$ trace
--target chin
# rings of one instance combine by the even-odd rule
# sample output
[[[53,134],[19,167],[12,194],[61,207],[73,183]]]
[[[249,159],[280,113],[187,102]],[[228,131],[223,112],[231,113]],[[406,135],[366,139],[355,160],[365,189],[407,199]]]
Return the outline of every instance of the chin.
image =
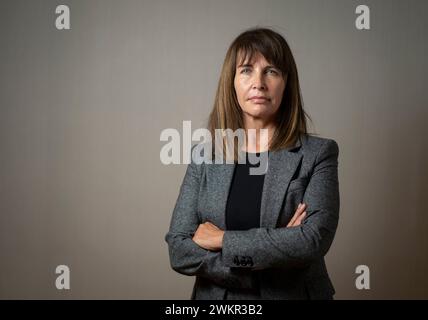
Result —
[[[246,107],[245,113],[249,116],[256,118],[263,118],[270,117],[270,113],[268,112],[269,106],[263,105],[253,105],[247,108]]]
[[[272,116],[269,114],[267,114],[263,112],[246,112],[247,116],[255,119],[268,119]]]

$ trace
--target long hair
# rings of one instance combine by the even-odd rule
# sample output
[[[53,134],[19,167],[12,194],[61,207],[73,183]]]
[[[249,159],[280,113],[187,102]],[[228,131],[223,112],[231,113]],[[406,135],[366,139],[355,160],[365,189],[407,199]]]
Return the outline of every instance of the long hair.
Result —
[[[213,108],[209,116],[208,127],[212,137],[215,137],[215,129],[230,130],[244,129],[243,113],[237,99],[234,85],[234,80],[237,66],[247,60],[251,61],[253,56],[258,53],[262,54],[268,62],[278,68],[287,80],[282,99],[276,118],[276,130],[269,144],[269,150],[273,151],[293,146],[301,134],[307,134],[306,117],[311,118],[304,112],[296,64],[288,43],[281,35],[271,29],[263,28],[252,28],[242,33],[232,42],[226,54],[221,72]],[[225,149],[225,141],[216,141],[217,146],[220,142],[223,152]],[[238,158],[238,150],[235,143],[234,160]],[[236,60],[241,56],[241,61]]]

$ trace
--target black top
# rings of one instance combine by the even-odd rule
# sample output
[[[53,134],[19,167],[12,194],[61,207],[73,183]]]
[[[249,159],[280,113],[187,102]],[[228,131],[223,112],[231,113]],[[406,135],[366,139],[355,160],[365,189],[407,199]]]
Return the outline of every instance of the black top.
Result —
[[[252,167],[259,167],[261,164],[251,164],[248,159],[248,153],[246,153],[246,159],[245,164],[236,164],[227,202],[226,211],[226,230],[246,230],[260,227],[260,213],[261,199],[265,175],[250,175],[249,169]],[[260,157],[260,151],[255,155]],[[262,153],[268,153],[268,150]]]

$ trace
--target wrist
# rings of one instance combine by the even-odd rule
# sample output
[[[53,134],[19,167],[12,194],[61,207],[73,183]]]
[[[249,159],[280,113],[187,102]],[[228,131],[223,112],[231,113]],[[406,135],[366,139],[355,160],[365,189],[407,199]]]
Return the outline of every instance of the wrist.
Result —
[[[225,231],[220,231],[219,238],[219,248],[221,249],[223,246],[223,240]]]

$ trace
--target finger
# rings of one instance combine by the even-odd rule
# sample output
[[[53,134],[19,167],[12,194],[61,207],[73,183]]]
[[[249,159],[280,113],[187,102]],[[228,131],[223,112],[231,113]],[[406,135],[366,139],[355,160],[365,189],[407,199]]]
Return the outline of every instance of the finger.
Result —
[[[303,213],[298,216],[300,217],[297,217],[296,220],[295,218],[291,224],[290,222],[290,227],[294,227],[299,225],[299,220],[300,218]]]
[[[302,203],[298,207],[291,221],[290,222],[290,226],[294,226],[296,222],[297,219],[299,218],[306,208],[306,204]]]
[[[206,222],[206,226],[216,230],[220,230],[221,229],[214,224],[208,221]]]
[[[299,211],[296,211],[291,219],[287,225],[287,227],[292,226],[297,218],[299,213]]]
[[[292,226],[295,222],[297,218],[301,215],[306,208],[306,204],[302,203],[304,204],[301,203],[296,210],[295,213],[287,226]]]
[[[296,219],[294,226],[299,226],[302,222],[304,218],[305,218],[307,213],[305,212],[307,211],[304,212],[300,215],[298,219]]]
[[[298,216],[302,206],[302,203],[299,203],[299,204],[296,211],[295,212],[288,225],[286,226],[291,225],[292,225]]]
[[[212,225],[209,221],[204,222],[201,226],[202,226],[206,229],[210,228]]]

